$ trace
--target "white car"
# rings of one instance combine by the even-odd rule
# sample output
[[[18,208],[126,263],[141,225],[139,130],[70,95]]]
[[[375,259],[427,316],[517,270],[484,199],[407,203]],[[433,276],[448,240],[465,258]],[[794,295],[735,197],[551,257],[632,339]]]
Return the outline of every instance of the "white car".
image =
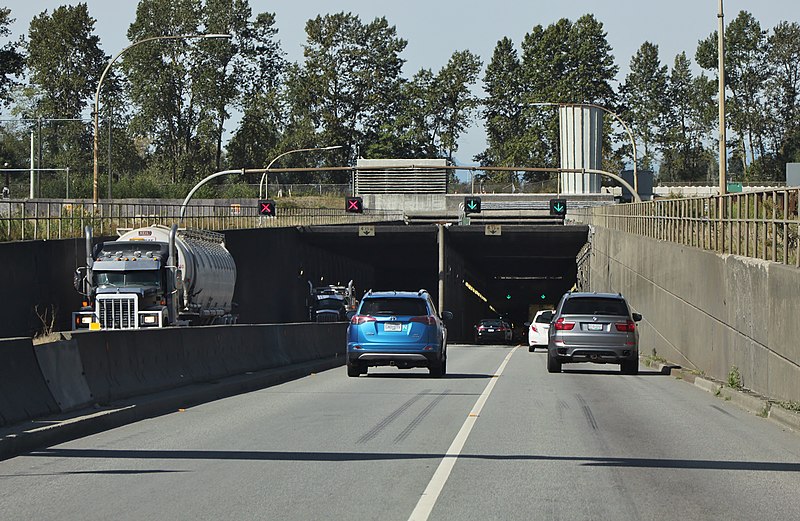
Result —
[[[537,346],[547,348],[548,344],[548,335],[550,323],[553,315],[553,310],[542,310],[537,312],[533,320],[529,325],[528,334],[528,338],[529,352],[533,352]]]

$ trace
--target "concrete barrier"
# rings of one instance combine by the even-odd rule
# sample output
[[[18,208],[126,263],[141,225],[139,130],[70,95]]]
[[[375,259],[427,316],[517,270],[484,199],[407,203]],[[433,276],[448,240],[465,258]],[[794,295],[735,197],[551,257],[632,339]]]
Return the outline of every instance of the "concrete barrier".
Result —
[[[4,427],[22,421],[109,403],[198,383],[212,382],[230,377],[272,369],[295,367],[312,362],[334,358],[345,351],[345,323],[319,324],[300,323],[292,324],[213,326],[189,328],[172,328],[132,331],[92,331],[65,333],[61,341],[33,346],[30,337],[0,341],[0,426]]]
[[[92,404],[92,397],[84,376],[82,363],[76,340],[72,339],[37,345],[33,346],[34,352],[46,384],[61,411],[65,412],[86,407]]]
[[[725,255],[597,226],[592,241],[590,284],[592,291],[622,291],[636,311],[645,315],[641,325],[640,350],[645,356],[654,352],[684,367],[701,371],[718,381],[727,381],[730,372],[736,370],[743,386],[763,396],[782,401],[800,401],[800,323],[797,319],[797,311],[800,307],[800,270],[794,267],[735,255]]]
[[[0,341],[0,427],[58,412],[59,408],[50,391],[41,372],[30,338],[15,338]]]
[[[92,401],[103,404],[117,400],[160,391],[192,383],[204,382],[250,372],[281,367],[331,357],[344,352],[346,324],[302,324],[293,324],[212,326],[189,328],[170,328],[135,331],[115,331],[79,332],[69,335],[77,346],[85,378]]]

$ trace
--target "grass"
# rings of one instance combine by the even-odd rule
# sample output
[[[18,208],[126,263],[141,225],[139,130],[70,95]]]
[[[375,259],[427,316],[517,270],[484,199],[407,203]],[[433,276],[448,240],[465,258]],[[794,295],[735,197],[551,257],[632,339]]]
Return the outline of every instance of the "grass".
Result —
[[[734,389],[742,389],[743,385],[741,374],[737,366],[734,365],[729,372],[727,382],[730,387]]]

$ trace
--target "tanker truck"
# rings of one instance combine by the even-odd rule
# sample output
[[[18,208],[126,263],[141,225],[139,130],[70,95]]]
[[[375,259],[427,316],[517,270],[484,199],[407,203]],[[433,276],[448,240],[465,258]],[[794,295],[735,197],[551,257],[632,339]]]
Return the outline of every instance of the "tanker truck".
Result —
[[[178,230],[177,226],[153,226],[118,231],[118,240],[99,243],[92,248],[92,227],[85,228],[86,250],[86,267],[76,269],[73,286],[84,296],[83,308],[72,314],[72,329],[137,329],[184,325],[232,324],[236,322],[236,316],[232,314],[236,267],[232,257],[225,247],[223,235],[215,232],[194,230]]]

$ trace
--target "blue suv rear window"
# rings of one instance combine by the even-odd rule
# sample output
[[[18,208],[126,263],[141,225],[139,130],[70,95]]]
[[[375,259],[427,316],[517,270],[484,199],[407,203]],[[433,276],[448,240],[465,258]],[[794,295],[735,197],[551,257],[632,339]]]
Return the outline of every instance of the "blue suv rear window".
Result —
[[[388,315],[411,316],[421,316],[428,315],[427,307],[424,300],[415,298],[370,298],[363,302],[360,314],[365,315]]]
[[[591,315],[595,314],[604,315],[627,316],[629,311],[623,300],[619,299],[588,297],[577,297],[567,299],[564,303],[560,314],[576,314]]]

